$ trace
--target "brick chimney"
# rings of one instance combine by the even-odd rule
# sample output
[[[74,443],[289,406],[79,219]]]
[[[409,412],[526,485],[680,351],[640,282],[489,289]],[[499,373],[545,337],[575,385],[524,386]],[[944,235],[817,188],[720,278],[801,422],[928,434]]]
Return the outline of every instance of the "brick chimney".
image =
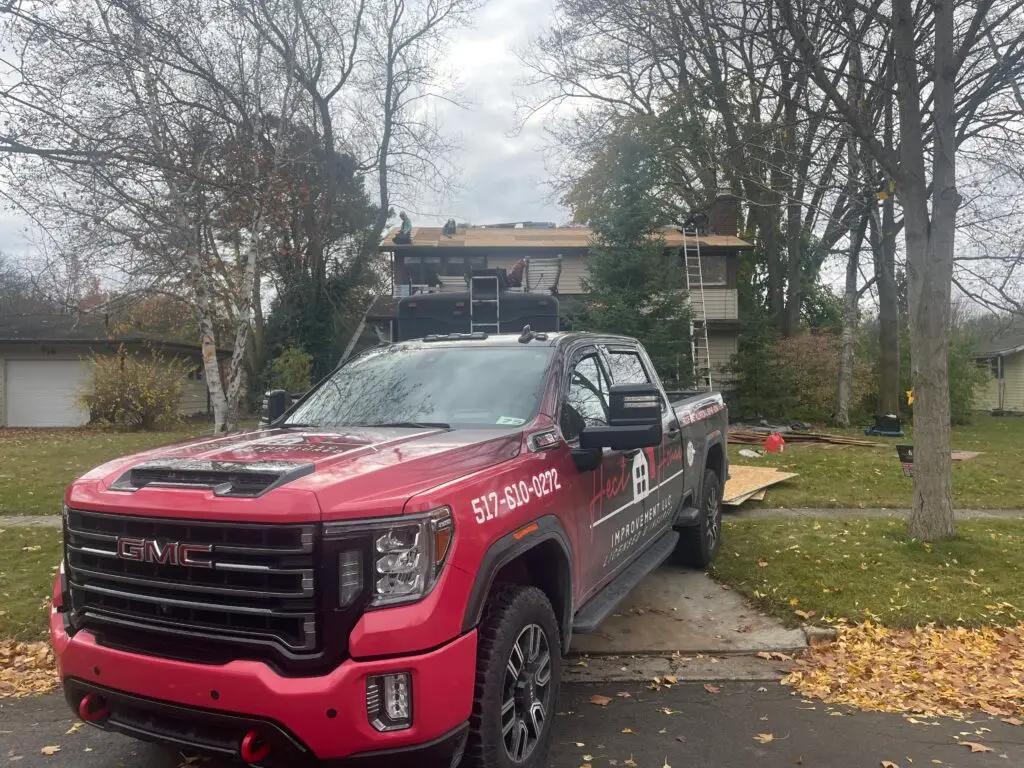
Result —
[[[726,236],[738,236],[739,216],[739,199],[733,194],[720,194],[707,208],[708,221],[711,231],[716,234]]]

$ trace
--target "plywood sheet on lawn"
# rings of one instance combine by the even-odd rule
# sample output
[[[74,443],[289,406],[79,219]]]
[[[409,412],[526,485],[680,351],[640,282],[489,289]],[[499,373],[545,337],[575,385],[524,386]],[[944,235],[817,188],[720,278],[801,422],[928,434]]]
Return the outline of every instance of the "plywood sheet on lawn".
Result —
[[[797,473],[786,473],[773,468],[748,466],[744,465],[730,465],[729,471],[730,475],[723,493],[723,502],[728,503],[741,497],[748,497],[762,489],[797,476]]]

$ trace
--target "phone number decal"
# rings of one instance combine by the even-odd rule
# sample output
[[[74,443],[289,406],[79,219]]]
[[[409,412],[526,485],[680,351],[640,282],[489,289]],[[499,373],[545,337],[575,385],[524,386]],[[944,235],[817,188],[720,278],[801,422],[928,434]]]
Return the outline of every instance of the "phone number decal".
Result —
[[[535,475],[527,480],[522,480],[473,499],[471,503],[477,524],[481,524],[494,519],[505,512],[510,512],[525,506],[533,501],[547,497],[561,490],[557,469],[550,469]]]

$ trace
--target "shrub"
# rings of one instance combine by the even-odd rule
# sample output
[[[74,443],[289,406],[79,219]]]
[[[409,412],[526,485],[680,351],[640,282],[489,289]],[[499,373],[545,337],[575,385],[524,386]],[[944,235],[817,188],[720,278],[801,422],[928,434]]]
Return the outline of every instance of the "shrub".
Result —
[[[951,415],[951,425],[969,424],[975,408],[974,404],[976,389],[989,380],[990,372],[976,365],[971,357],[972,349],[971,341],[964,332],[955,329],[951,334],[948,355],[948,363]],[[905,392],[912,387],[912,380],[909,333],[905,331],[901,335],[901,389]],[[912,412],[914,408],[906,406],[906,401],[903,397],[901,406],[905,411]]]
[[[193,367],[179,360],[167,359],[157,351],[147,354],[129,353],[121,346],[115,356],[92,355],[89,359],[92,364],[92,377],[87,390],[81,396],[81,402],[89,409],[91,422],[116,426],[128,430],[152,430],[170,426],[180,421],[179,406],[185,379]]]
[[[833,332],[811,332],[780,340],[776,347],[780,364],[787,372],[796,398],[789,417],[810,422],[832,422],[835,411],[841,344],[841,337]],[[864,357],[861,350],[855,349],[853,384],[850,400],[850,418],[852,423],[869,418],[863,407],[865,395],[872,391],[874,385],[871,364]]]
[[[273,360],[270,366],[269,384],[271,389],[283,389],[290,393],[297,393],[304,392],[310,388],[313,357],[299,347],[288,347],[277,357]]]
[[[732,377],[725,392],[731,418],[738,421],[753,421],[777,419],[788,415],[795,400],[789,372],[781,365],[776,350],[779,335],[766,317],[753,314],[745,318],[737,343],[738,350],[725,371]]]
[[[832,331],[805,332],[791,338],[780,338],[767,322],[745,324],[746,331],[740,335],[739,350],[733,359],[729,369],[735,378],[729,396],[730,414],[739,420],[797,420],[822,423],[831,421],[834,413],[839,367],[840,337]],[[855,359],[853,388],[850,404],[850,420],[866,419],[865,400],[874,387],[870,362],[864,357],[863,350],[857,349]]]

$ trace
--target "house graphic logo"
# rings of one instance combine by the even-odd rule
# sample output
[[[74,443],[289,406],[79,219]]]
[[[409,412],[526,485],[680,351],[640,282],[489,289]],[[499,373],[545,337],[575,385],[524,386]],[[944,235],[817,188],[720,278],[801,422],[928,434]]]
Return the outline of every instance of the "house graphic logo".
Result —
[[[651,487],[650,468],[648,458],[645,451],[638,451],[633,460],[631,473],[633,485],[634,501],[641,501],[647,497],[651,491]]]

